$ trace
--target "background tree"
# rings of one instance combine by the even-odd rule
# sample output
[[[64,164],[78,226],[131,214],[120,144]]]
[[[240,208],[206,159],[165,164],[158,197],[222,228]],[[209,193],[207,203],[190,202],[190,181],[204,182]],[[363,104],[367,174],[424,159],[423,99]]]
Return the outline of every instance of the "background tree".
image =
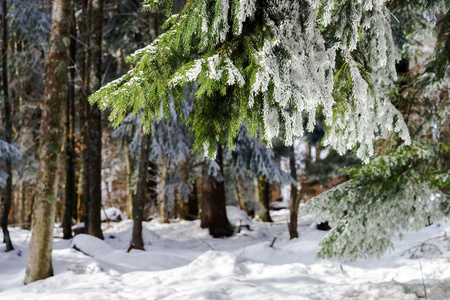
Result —
[[[89,108],[88,115],[89,140],[88,144],[89,166],[89,178],[88,211],[89,209],[87,228],[87,233],[97,237],[103,239],[101,227],[101,208],[102,204],[101,179],[101,157],[102,141],[101,118],[101,112],[95,104]],[[92,90],[95,91],[101,87],[102,75],[102,38],[103,16],[103,0],[92,0],[92,19],[91,42],[91,57],[92,73],[91,77],[92,83]]]
[[[6,0],[2,0],[2,15],[1,19],[2,23],[2,45],[1,49],[2,59],[2,75],[4,107],[4,114],[3,118],[6,125],[6,135],[5,142],[11,145],[12,139],[12,121],[11,106],[9,97],[8,86],[7,61],[8,45],[8,39],[7,35],[8,31],[7,24],[7,5]],[[6,172],[7,176],[6,183],[6,188],[4,192],[4,197],[2,197],[1,220],[1,224],[4,237],[4,242],[6,245],[6,252],[14,250],[7,227],[12,198],[12,181],[13,177],[12,168],[12,163],[11,159],[8,155],[6,158]]]
[[[54,0],[52,14],[52,29],[50,41],[50,50],[46,68],[43,113],[40,141],[40,156],[39,181],[37,186],[31,239],[26,271],[25,284],[48,277],[53,275],[52,260],[53,227],[55,218],[57,185],[58,177],[59,157],[61,146],[61,131],[62,105],[66,99],[67,95],[69,56],[71,8],[71,0]]]

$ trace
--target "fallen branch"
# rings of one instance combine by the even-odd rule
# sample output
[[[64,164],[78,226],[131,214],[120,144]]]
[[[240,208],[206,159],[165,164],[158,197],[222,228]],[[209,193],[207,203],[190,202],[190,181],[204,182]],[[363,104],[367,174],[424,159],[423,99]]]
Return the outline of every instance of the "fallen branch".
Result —
[[[272,249],[277,238],[276,235],[273,239],[272,244],[271,242],[270,247],[272,247]]]

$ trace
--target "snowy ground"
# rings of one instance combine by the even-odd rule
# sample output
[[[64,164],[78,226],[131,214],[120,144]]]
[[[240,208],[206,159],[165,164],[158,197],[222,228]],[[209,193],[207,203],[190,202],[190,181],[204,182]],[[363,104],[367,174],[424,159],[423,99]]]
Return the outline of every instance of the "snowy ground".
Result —
[[[228,239],[212,239],[206,230],[200,229],[199,222],[182,221],[169,224],[159,224],[157,220],[144,223],[144,239],[147,251],[132,250],[126,254],[131,234],[132,222],[127,220],[113,225],[104,231],[105,242],[88,236],[80,235],[69,242],[55,237],[53,257],[55,277],[23,286],[30,233],[14,227],[10,231],[16,250],[5,254],[5,244],[0,244],[0,300],[13,299],[169,299],[275,299],[413,299],[424,298],[423,276],[428,299],[450,299],[450,236],[450,222],[435,224],[415,233],[406,233],[403,241],[395,240],[395,251],[378,259],[368,259],[347,263],[313,260],[319,241],[327,233],[316,230],[312,220],[307,216],[301,216],[299,224],[300,238],[289,242],[286,221],[286,211],[274,211],[275,225],[248,220],[242,220],[250,224],[251,231],[244,229]],[[234,210],[231,215],[234,222],[239,223],[242,218],[238,211]],[[423,245],[424,253],[413,247],[433,237]],[[73,243],[89,256],[72,249]],[[55,236],[62,236],[61,228],[55,228]],[[414,249],[419,259],[410,259]],[[273,248],[269,247],[274,237],[278,237]]]

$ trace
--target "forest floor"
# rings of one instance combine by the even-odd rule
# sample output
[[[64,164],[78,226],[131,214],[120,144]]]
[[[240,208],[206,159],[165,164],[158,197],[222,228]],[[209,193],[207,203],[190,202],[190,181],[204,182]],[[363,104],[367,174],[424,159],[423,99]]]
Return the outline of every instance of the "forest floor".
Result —
[[[96,299],[194,299],[316,299],[320,300],[337,299],[425,299],[424,285],[427,299],[450,299],[450,222],[436,223],[418,232],[404,234],[404,240],[394,239],[394,250],[378,259],[361,259],[354,262],[340,262],[314,259],[320,241],[326,232],[316,230],[314,221],[307,215],[301,215],[299,222],[299,238],[290,241],[286,224],[288,212],[284,210],[272,213],[276,223],[270,224],[245,219],[245,213],[234,208],[229,208],[229,217],[235,223],[250,224],[250,230],[244,228],[230,238],[214,239],[208,235],[208,231],[200,228],[199,221],[175,221],[170,224],[160,224],[158,218],[144,224],[144,239],[146,251],[132,250],[127,254],[133,222],[129,220],[111,224],[104,232],[104,241],[80,234],[72,240],[61,240],[62,228],[55,228],[53,259],[54,277],[23,286],[30,231],[17,228],[9,228],[16,251],[5,253],[5,244],[0,244],[0,300],[17,299]],[[75,244],[83,253],[71,248]],[[276,236],[274,246],[269,247]]]

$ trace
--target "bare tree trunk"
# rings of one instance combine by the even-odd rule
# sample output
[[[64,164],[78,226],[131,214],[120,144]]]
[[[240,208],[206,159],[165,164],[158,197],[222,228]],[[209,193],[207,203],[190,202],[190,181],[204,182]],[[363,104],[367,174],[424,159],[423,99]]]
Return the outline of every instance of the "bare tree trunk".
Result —
[[[133,206],[133,193],[131,189],[132,167],[131,157],[130,152],[128,145],[126,145],[125,148],[125,152],[124,157],[125,155],[126,171],[126,192],[125,197],[126,213],[128,218],[132,218]]]
[[[90,7],[88,4],[88,0],[81,0],[81,13],[78,21],[79,39],[85,44],[80,49],[79,64],[80,81],[79,83],[80,87],[79,108],[80,136],[80,154],[81,158],[78,191],[79,196],[77,208],[78,213],[77,214],[79,222],[84,221],[86,230],[88,227],[88,204],[87,206],[89,195],[89,165],[88,144],[89,140],[88,121],[89,104],[87,98],[89,94],[90,71],[89,54],[88,49],[90,46],[89,31]]]
[[[6,0],[2,0],[2,47],[1,51],[2,57],[2,72],[3,82],[4,104],[4,118],[6,125],[6,143],[12,143],[12,130],[11,107],[8,91],[7,58],[8,39],[7,38],[7,5]],[[2,202],[1,213],[1,224],[4,237],[4,242],[6,245],[6,252],[14,250],[7,227],[12,198],[12,163],[10,158],[7,158],[6,163],[6,171],[8,175],[6,183],[5,194]]]
[[[101,119],[101,110],[96,106],[90,107],[88,120],[89,124],[89,143],[88,147],[89,159],[89,194],[88,209],[89,211],[87,233],[96,237],[103,239],[101,227],[101,207],[102,203],[101,180],[101,156],[102,142]],[[103,12],[103,0],[92,0],[92,20],[91,43],[92,85],[92,90],[95,91],[101,87],[101,78],[102,50],[101,46],[102,38]]]
[[[207,170],[203,170],[204,174],[203,178],[202,197],[201,228],[208,228],[211,235],[216,238],[230,236],[233,234],[234,230],[227,217],[226,210],[226,206],[225,187],[224,180],[218,181],[213,177],[206,174]],[[221,172],[223,175],[223,165],[222,148],[219,144],[217,152],[216,161],[220,167]]]
[[[198,219],[198,208],[197,189],[195,181],[193,187],[193,188],[188,197],[188,199],[184,199],[180,197],[179,201],[179,213],[180,219],[189,220],[193,220]],[[181,170],[183,174],[182,179],[186,184],[190,178],[188,174],[191,168],[191,163],[189,160],[182,163]]]
[[[167,169],[166,162],[167,158],[166,157],[163,159],[163,163],[157,168],[160,170],[160,180],[157,185],[164,187],[162,188],[158,188],[159,192],[157,196],[159,200],[160,210],[160,222],[163,223],[169,223],[169,217],[167,204],[165,198],[165,190],[164,192],[167,175]]]
[[[53,230],[55,215],[60,151],[61,147],[61,123],[62,105],[67,96],[67,90],[69,55],[71,8],[71,0],[53,0],[52,25],[49,47],[50,47],[45,76],[45,87],[43,99],[43,110],[40,140],[40,160],[37,186],[31,239],[26,271],[25,284],[53,276],[52,262]]]
[[[68,93],[66,105],[66,120],[65,124],[66,130],[66,144],[65,148],[66,154],[66,171],[65,194],[65,198],[64,215],[62,224],[63,230],[63,239],[72,239],[72,228],[73,208],[76,197],[75,192],[75,153],[74,134],[75,128],[74,124],[75,110],[74,104],[75,100],[75,92],[74,88],[75,74],[76,48],[76,42],[72,37],[70,40],[70,66],[68,88]],[[74,12],[72,13],[71,35],[76,36],[76,28]]]
[[[26,190],[26,185],[22,182],[21,186],[22,184],[20,199],[21,199],[20,204],[20,224],[21,229],[26,229],[28,228],[27,224],[26,215],[27,208],[26,210],[26,194],[27,188]]]
[[[270,187],[269,183],[264,176],[259,176],[258,179],[258,201],[263,210],[258,212],[258,214],[263,222],[273,222],[270,215],[270,196],[269,198]]]
[[[294,147],[292,145],[292,150],[290,158],[290,169],[291,177],[295,180],[295,184],[291,184],[291,188],[290,211],[290,220],[289,227],[290,239],[297,238],[298,236],[297,226],[298,222],[298,218],[299,200],[297,186],[298,188],[297,177],[297,172]]]
[[[139,178],[137,188],[137,192],[134,198],[133,205],[133,235],[132,237],[134,248],[144,250],[144,245],[142,235],[142,223],[143,219],[145,202],[146,198],[147,184],[148,162],[149,161],[150,135],[148,134],[143,134],[142,141],[141,151],[139,161]]]

